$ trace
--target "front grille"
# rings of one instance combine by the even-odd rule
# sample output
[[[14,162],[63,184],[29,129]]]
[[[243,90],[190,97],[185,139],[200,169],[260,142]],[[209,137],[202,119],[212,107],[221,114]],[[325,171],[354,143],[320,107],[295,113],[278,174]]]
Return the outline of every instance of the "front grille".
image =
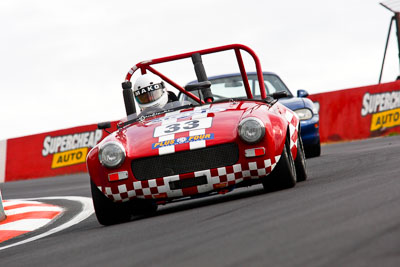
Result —
[[[174,181],[170,181],[169,184],[171,190],[174,190],[186,188],[196,186],[207,184],[207,178],[204,174],[204,176],[197,177],[186,179]]]
[[[204,170],[221,167],[233,165],[238,161],[239,157],[237,144],[232,143],[220,145],[201,149],[184,151],[171,154],[137,159],[132,161],[132,170],[136,179],[141,180],[146,180],[180,174]]]

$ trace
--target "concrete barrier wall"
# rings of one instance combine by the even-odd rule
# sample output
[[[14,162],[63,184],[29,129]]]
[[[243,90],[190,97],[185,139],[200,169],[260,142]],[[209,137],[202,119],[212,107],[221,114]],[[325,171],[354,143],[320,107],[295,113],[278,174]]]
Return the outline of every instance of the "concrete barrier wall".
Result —
[[[400,81],[388,83],[348,89],[312,95],[310,97],[313,101],[318,103],[320,108],[320,130],[321,142],[326,142],[350,140],[354,140],[400,133]]]
[[[6,152],[7,140],[0,140],[0,183],[3,183],[5,180],[5,176],[6,158]]]

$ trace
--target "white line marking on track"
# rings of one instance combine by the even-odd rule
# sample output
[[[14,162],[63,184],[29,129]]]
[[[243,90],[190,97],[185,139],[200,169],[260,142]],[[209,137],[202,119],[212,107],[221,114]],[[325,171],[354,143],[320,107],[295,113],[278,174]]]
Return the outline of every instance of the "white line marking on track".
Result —
[[[5,207],[9,207],[21,204],[39,204],[37,205],[43,204],[43,203],[36,201],[32,201],[18,200],[6,201],[8,200],[3,200],[3,206]]]
[[[86,197],[70,196],[62,196],[58,197],[47,197],[27,199],[20,199],[16,201],[33,200],[42,200],[59,199],[63,199],[78,202],[82,204],[82,210],[70,220],[59,226],[41,234],[32,237],[21,241],[16,243],[1,247],[0,246],[0,250],[6,249],[12,247],[19,245],[25,244],[39,239],[61,231],[81,222],[86,219],[94,213],[93,203],[91,198]]]
[[[7,216],[18,214],[26,213],[30,212],[39,211],[63,211],[63,209],[59,207],[55,206],[56,207],[46,206],[30,206],[32,207],[15,208],[17,209],[7,210],[6,212]]]

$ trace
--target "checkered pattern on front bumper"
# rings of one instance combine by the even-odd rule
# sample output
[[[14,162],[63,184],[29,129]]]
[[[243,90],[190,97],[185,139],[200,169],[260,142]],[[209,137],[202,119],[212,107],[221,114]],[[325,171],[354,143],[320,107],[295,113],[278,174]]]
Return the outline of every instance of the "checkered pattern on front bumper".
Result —
[[[99,190],[103,192],[106,196],[116,202],[124,202],[130,199],[135,198],[155,199],[160,198],[172,198],[188,196],[200,193],[208,192],[216,189],[234,185],[248,179],[257,179],[270,173],[274,168],[279,160],[280,156],[276,156],[274,159],[259,160],[245,164],[236,164],[232,166],[228,166],[214,169],[201,171],[180,175],[176,175],[149,180],[132,182],[113,187],[106,187],[98,186]],[[200,176],[207,176],[207,184],[181,189],[171,190],[169,186],[169,182],[192,177],[197,177]]]

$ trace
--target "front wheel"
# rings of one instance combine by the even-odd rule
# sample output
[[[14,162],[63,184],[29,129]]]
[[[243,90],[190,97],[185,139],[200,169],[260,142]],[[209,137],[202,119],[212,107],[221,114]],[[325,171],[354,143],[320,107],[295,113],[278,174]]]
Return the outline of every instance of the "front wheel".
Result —
[[[279,161],[274,169],[268,176],[264,177],[263,184],[264,190],[269,191],[273,191],[290,188],[294,187],[296,184],[297,178],[295,164],[292,155],[290,151],[290,140],[287,138]]]
[[[125,222],[130,220],[131,216],[131,212],[130,208],[129,203],[116,203],[111,200],[104,195],[97,187],[92,180],[90,180],[91,186],[92,197],[96,216],[99,223],[106,226],[120,223]]]
[[[304,148],[300,133],[298,134],[297,147],[297,154],[295,162],[296,172],[297,178],[297,182],[305,181],[306,180],[308,176],[306,168],[306,162]]]

